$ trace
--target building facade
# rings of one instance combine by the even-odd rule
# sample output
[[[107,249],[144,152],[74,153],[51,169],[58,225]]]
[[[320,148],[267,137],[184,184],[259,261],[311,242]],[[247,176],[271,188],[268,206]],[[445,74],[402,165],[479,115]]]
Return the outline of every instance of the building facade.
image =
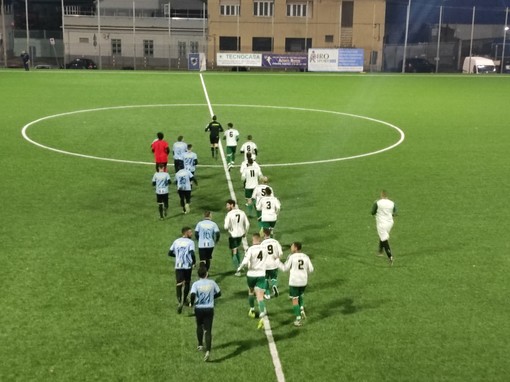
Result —
[[[205,3],[200,0],[163,1],[155,0],[134,1],[130,0],[103,0],[98,7],[89,7],[71,6],[65,8],[64,27],[64,42],[66,62],[79,57],[93,58],[100,68],[137,69],[158,69],[187,68],[187,54],[205,51],[207,24],[205,16]]]
[[[306,53],[309,48],[364,48],[364,70],[380,71],[381,67],[386,5],[385,0],[216,0],[175,0],[171,2],[162,0],[133,1],[129,0],[102,0],[97,7],[87,8],[78,6],[66,7],[64,19],[64,49],[66,62],[78,57],[88,57],[97,60],[99,68],[186,68],[188,53],[206,53],[208,68],[216,68],[216,54],[223,52],[262,53]]]
[[[309,48],[363,48],[365,53],[364,66],[366,70],[381,70],[386,4],[385,0],[307,0],[208,0],[208,30],[207,53],[208,67],[213,66],[217,53],[226,52],[306,53]]]

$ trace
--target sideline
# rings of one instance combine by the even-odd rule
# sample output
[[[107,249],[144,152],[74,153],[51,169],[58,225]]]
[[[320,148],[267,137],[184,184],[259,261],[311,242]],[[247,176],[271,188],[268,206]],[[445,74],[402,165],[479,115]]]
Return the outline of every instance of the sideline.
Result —
[[[264,318],[264,330],[268,343],[277,379],[278,382],[284,382],[285,378],[282,367],[275,341],[272,332],[268,314]],[[221,155],[224,170],[227,181],[231,199],[235,200],[237,205],[237,201],[228,167],[222,145],[221,138],[219,141],[219,148]],[[207,103],[211,118],[214,114],[207,90],[202,74],[200,72],[200,78]],[[243,246],[247,249],[247,241],[245,236],[243,239]]]

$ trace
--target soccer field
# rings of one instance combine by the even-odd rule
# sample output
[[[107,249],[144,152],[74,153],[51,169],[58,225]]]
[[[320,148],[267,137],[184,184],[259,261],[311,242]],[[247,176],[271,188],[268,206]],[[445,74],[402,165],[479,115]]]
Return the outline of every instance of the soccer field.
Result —
[[[63,71],[28,72],[0,70],[1,218],[0,293],[0,381],[145,381],[487,381],[508,381],[510,324],[508,267],[510,252],[507,227],[509,176],[508,144],[510,140],[508,99],[510,76],[321,74],[303,73],[203,73],[203,84],[199,73]],[[223,294],[216,304],[211,362],[205,363],[196,348],[195,323],[189,308],[177,315],[173,261],[166,253],[185,225],[194,227],[206,209],[213,211],[213,219],[222,229],[229,189],[223,162],[211,159],[208,134],[203,131],[213,111],[223,125],[233,121],[243,140],[251,133],[259,148],[258,161],[283,206],[275,232],[287,257],[291,241],[300,241],[315,266],[304,297],[308,317],[303,327],[295,328],[288,294],[288,274],[280,274],[280,296],[267,302],[273,342],[248,315],[246,278],[234,278],[225,230],[214,252],[210,277],[218,282]],[[154,169],[150,144],[159,130],[171,144],[182,134],[200,159],[190,214],[182,214],[176,193],[170,192],[169,218],[160,222],[151,181]],[[396,263],[390,268],[386,259],[375,256],[378,240],[370,208],[383,187],[400,209],[390,240]],[[237,167],[230,173],[237,200],[243,205],[245,196]],[[251,233],[259,231],[253,218]]]

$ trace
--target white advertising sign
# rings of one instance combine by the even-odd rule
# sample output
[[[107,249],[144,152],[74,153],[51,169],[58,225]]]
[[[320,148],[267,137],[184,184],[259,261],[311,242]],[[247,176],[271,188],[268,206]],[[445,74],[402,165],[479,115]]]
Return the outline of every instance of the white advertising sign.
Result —
[[[262,63],[262,54],[246,53],[217,53],[216,62],[218,66],[234,66],[257,67],[261,67]]]
[[[325,71],[329,72],[334,71],[338,71],[338,49],[308,49],[308,71]]]

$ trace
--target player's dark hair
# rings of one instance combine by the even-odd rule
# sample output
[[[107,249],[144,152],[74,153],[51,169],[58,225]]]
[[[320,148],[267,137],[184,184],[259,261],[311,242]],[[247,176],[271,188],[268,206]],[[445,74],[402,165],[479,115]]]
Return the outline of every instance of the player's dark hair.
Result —
[[[206,267],[205,265],[201,265],[198,270],[197,272],[199,277],[201,278],[205,278],[206,277],[208,272]]]
[[[216,121],[217,117],[218,116],[214,115],[212,116],[212,120]]]
[[[191,228],[187,226],[186,226],[182,228],[181,233],[183,234],[190,230],[191,230]]]
[[[232,126],[233,128],[233,123],[230,122],[226,125],[231,128]]]
[[[265,190],[266,196],[268,196],[272,195],[272,191],[270,187],[266,187]]]
[[[296,242],[298,241],[292,243],[295,247],[297,250],[301,250],[302,246],[301,242]]]
[[[157,165],[158,169],[164,169],[165,167],[165,165],[161,163],[160,163]]]
[[[252,138],[252,135],[248,135],[247,138],[249,140],[253,139]]]
[[[160,140],[162,140],[164,138],[164,134],[162,132],[158,132],[157,134],[157,138]]]
[[[266,236],[270,236],[271,234],[271,229],[269,228],[264,228],[263,231],[265,235]]]
[[[225,202],[228,204],[235,206],[236,204],[236,203],[233,199],[229,199]]]
[[[207,210],[204,212],[204,217],[210,217],[211,215],[211,211]]]
[[[192,144],[188,144],[187,146],[188,150],[192,148]]]

